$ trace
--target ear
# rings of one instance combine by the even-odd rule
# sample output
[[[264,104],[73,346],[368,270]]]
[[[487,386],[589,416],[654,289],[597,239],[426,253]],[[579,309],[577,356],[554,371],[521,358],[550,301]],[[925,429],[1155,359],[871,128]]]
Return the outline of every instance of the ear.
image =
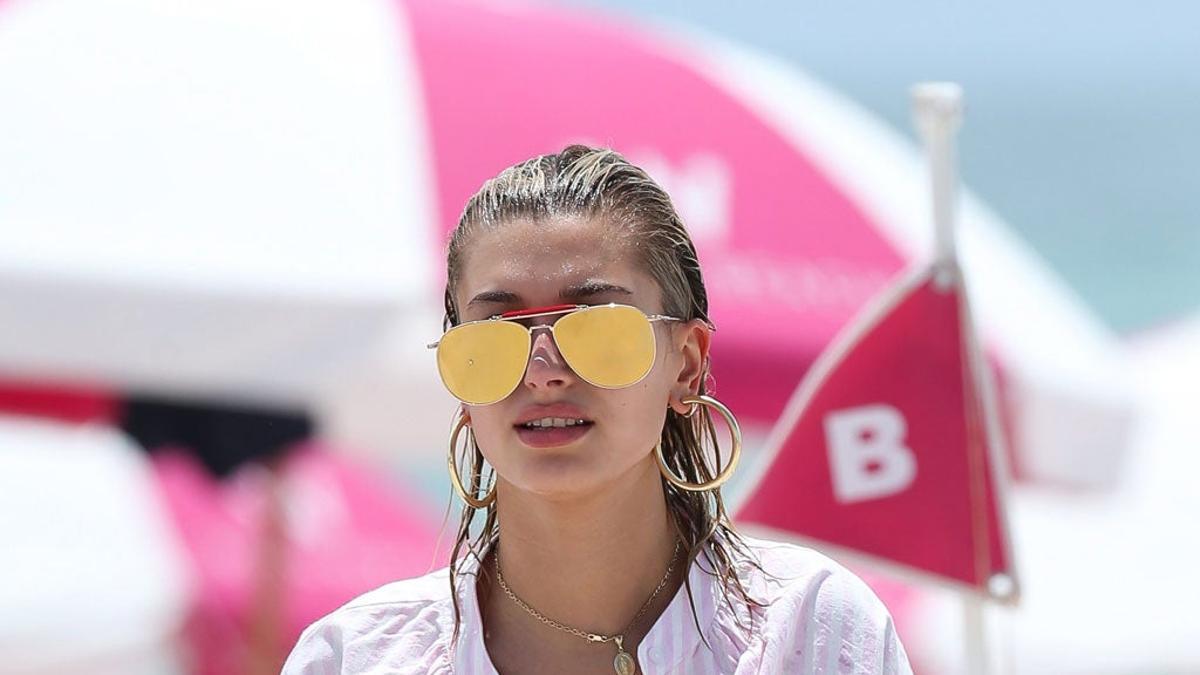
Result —
[[[698,393],[707,370],[711,340],[711,330],[702,319],[694,319],[676,328],[673,334],[675,351],[680,357],[680,367],[670,395],[669,406],[682,416],[686,414],[692,409],[690,405],[682,403],[681,399]]]

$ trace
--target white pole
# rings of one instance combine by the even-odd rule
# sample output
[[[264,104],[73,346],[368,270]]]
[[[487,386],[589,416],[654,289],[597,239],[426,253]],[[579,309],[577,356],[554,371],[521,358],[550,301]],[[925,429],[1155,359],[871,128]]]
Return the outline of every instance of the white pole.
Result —
[[[962,121],[962,90],[957,84],[937,82],[916,84],[912,89],[915,125],[926,146],[932,181],[932,210],[935,229],[935,264],[941,269],[952,268],[957,259],[955,244],[955,228],[958,198],[958,184],[955,151],[955,137]]]
[[[915,125],[925,145],[931,174],[933,220],[935,231],[934,264],[936,268],[935,281],[940,281],[939,285],[948,290],[953,286],[953,276],[957,271],[957,257],[955,233],[958,199],[958,180],[955,147],[955,138],[962,121],[962,91],[960,85],[944,82],[932,82],[915,85],[911,90]],[[965,594],[963,608],[966,672],[976,675],[985,675],[991,671],[986,648],[984,602],[974,594]]]
[[[986,645],[985,608],[982,599],[972,594],[966,594],[963,599],[964,620],[965,654],[966,672],[975,675],[988,675],[991,671]]]

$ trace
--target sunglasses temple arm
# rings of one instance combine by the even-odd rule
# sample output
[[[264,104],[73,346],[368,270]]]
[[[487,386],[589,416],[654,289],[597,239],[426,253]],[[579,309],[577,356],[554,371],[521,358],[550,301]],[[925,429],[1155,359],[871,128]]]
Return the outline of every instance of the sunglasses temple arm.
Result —
[[[648,315],[648,320],[652,322],[663,321],[670,321],[683,323],[687,321],[687,319],[662,315]],[[713,323],[705,319],[701,319],[710,331],[716,332],[717,328]]]

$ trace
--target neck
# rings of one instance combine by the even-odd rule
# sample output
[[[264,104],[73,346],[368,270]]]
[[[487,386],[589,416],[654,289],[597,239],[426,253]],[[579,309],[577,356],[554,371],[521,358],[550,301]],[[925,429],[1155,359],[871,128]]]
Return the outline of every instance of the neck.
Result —
[[[623,632],[662,580],[675,550],[677,535],[669,516],[656,464],[651,457],[610,486],[569,501],[549,500],[500,483],[497,504],[500,533],[499,557],[505,582],[518,597],[547,617],[583,631],[611,635]],[[506,597],[495,583],[482,592],[487,596],[485,614],[494,620],[508,620],[541,631],[546,639],[570,643],[583,641],[539,622]],[[683,569],[681,553],[671,580],[630,632],[643,633],[668,603]],[[490,555],[486,562],[490,571],[493,563]]]

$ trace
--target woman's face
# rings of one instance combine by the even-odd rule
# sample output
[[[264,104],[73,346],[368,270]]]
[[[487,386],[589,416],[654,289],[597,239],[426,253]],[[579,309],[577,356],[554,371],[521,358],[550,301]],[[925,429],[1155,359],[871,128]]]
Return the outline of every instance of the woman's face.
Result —
[[[579,378],[564,361],[548,330],[536,330],[525,376],[514,392],[498,403],[484,406],[464,406],[481,451],[503,480],[518,489],[549,497],[566,497],[600,489],[635,471],[645,470],[661,432],[669,404],[682,414],[688,410],[678,399],[698,390],[708,343],[708,330],[700,320],[688,322],[654,322],[657,354],[651,372],[638,383],[623,389],[600,389]],[[479,320],[512,310],[567,304],[601,304],[613,302],[635,306],[648,314],[664,314],[659,285],[637,266],[634,254],[604,221],[573,218],[555,218],[537,222],[518,220],[476,233],[466,247],[456,298],[461,322]],[[581,427],[543,431],[525,427],[527,421],[549,417],[587,420]],[[554,316],[534,319],[535,323],[554,322]]]

